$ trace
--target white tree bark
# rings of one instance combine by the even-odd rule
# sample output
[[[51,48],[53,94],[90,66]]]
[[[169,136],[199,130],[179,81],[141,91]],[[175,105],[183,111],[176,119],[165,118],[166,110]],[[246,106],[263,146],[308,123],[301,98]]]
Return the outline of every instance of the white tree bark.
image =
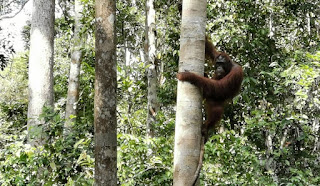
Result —
[[[53,71],[54,33],[54,23],[55,17],[54,13],[55,7],[55,0],[38,0],[33,2],[31,32],[30,44],[29,67],[29,93],[28,116],[28,121],[29,143],[33,145],[41,145],[45,143],[45,137],[42,131],[44,126],[44,121],[39,121],[39,116],[42,112],[43,106],[47,105],[53,107],[54,94],[53,93]]]
[[[146,57],[148,68],[147,70],[148,74],[147,73],[148,81],[148,102],[147,131],[147,136],[152,138],[153,136],[154,138],[154,124],[156,120],[156,118],[155,117],[159,109],[159,105],[157,99],[157,87],[158,83],[157,78],[157,66],[155,60],[156,55],[155,36],[155,11],[153,3],[154,3],[154,0],[147,0],[146,3],[146,26],[145,24],[146,32],[146,36],[145,49]]]
[[[80,22],[82,7],[81,3],[79,0],[75,0],[74,8],[75,22],[73,44],[73,48],[71,56],[70,71],[69,78],[68,91],[66,108],[66,112],[65,119],[66,117],[65,128],[65,133],[69,133],[71,126],[71,122],[75,120],[70,118],[71,115],[76,116],[77,106],[78,101],[79,97],[79,83],[80,85],[79,79],[81,67],[81,61],[82,55],[81,48],[82,44],[80,36],[81,23]]]
[[[274,32],[275,30],[273,26],[273,19],[274,13],[273,8],[274,4],[274,0],[271,0],[270,4],[271,10],[270,14],[269,27],[269,37],[272,38],[274,37]]]
[[[318,118],[315,118],[313,122],[312,129],[312,131],[315,133],[313,134],[318,134],[319,132],[320,127],[319,120]],[[316,135],[315,138],[315,143],[313,151],[315,152],[319,150],[320,146],[319,135]]]
[[[178,83],[177,107],[176,118],[175,137],[174,160],[174,170],[173,185],[178,186],[191,185],[199,162],[200,152],[201,126],[203,122],[202,115],[202,99],[201,90],[188,82],[178,82]],[[206,14],[206,0],[184,0],[183,3],[180,48],[179,72],[188,71],[203,75],[204,71],[205,49],[205,36]]]
[[[100,186],[104,186],[108,185],[112,186],[117,185],[117,131],[116,108],[117,69],[116,62],[116,41],[115,34],[116,4],[115,0],[95,0],[96,8],[96,42],[95,40],[96,47],[96,64],[95,71],[96,69],[95,87],[94,110],[95,141],[95,185]]]
[[[311,33],[311,22],[310,13],[308,12],[306,16],[307,18],[307,28],[308,34],[310,37]]]
[[[273,143],[272,136],[268,130],[267,132],[265,142],[267,148],[266,155],[267,156],[266,163],[265,167],[266,169],[272,177],[274,182],[277,183],[278,183],[278,178],[275,172],[275,166],[276,166],[274,161],[273,160],[272,156],[273,150]]]

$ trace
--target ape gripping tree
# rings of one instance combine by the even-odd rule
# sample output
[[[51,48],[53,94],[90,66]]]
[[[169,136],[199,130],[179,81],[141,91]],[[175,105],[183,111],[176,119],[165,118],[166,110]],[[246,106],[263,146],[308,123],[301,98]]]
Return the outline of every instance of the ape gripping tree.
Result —
[[[178,84],[177,107],[175,133],[174,162],[173,186],[187,185],[191,185],[194,179],[194,175],[198,167],[200,155],[201,138],[202,112],[201,113],[202,105],[202,100],[201,91],[195,86],[191,84],[179,81]],[[183,0],[182,21],[181,28],[180,49],[179,72],[191,71],[200,75],[203,75],[204,70],[205,52],[205,36],[206,14],[206,0]]]
[[[223,115],[225,104],[235,96],[237,95],[240,90],[243,77],[243,71],[241,66],[231,60],[228,54],[221,52],[217,52],[213,44],[206,37],[205,42],[205,49],[204,51],[203,43],[205,35],[202,29],[205,28],[205,20],[203,27],[201,27],[205,18],[205,7],[205,2],[201,1],[183,1],[181,40],[179,71],[176,77],[180,80],[178,84],[177,109],[176,119],[174,165],[174,185],[199,185],[199,174],[202,162],[204,151],[204,145],[208,138],[208,131],[216,128]],[[213,78],[203,77],[203,68],[204,56],[211,61],[215,68]],[[202,125],[202,103],[201,90],[205,101],[206,121]],[[181,82],[188,82],[191,84],[185,84]]]
[[[188,71],[178,73],[177,78],[181,81],[186,81],[198,87],[202,91],[203,97],[205,101],[206,121],[201,126],[201,132],[202,136],[201,141],[201,148],[199,161],[198,166],[193,178],[192,185],[196,184],[202,164],[203,157],[204,153],[204,145],[209,138],[208,134],[210,130],[214,130],[218,128],[218,124],[222,117],[226,103],[238,94],[240,90],[243,78],[243,71],[241,66],[231,60],[227,53],[221,52],[217,52],[215,48],[211,42],[206,38],[205,51],[206,55],[206,59],[212,61],[215,68],[215,71],[212,78],[204,77]]]

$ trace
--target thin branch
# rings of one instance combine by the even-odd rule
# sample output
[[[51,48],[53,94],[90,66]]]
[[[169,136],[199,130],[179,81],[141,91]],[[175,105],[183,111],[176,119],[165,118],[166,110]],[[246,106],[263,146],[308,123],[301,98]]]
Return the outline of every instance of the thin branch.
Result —
[[[29,0],[26,0],[22,5],[19,11],[17,12],[13,15],[5,15],[0,17],[0,21],[4,19],[7,19],[12,18],[19,14],[22,10]]]

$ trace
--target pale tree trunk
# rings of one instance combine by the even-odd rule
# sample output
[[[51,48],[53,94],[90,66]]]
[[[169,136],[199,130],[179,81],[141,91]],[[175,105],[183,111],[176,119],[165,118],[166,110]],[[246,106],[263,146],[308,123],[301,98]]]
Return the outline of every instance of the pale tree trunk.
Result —
[[[308,34],[310,37],[311,33],[311,21],[310,14],[309,11],[306,15],[307,19],[307,28]]]
[[[108,185],[113,186],[117,185],[117,131],[116,108],[116,90],[117,86],[116,71],[116,41],[115,34],[116,4],[115,0],[95,0],[96,16],[96,61],[95,72],[96,70],[95,83],[94,114],[95,140],[95,185],[100,186],[104,186]]]
[[[124,52],[125,64],[124,68],[125,72],[125,77],[126,77],[130,76],[130,72],[132,71],[130,71],[132,59],[131,57],[132,55],[130,51],[130,48],[129,43],[130,42],[126,41],[124,43]],[[129,97],[131,96],[129,95],[128,95]]]
[[[145,63],[145,53],[143,49],[141,49],[139,50],[141,61]]]
[[[287,126],[284,130],[283,136],[282,137],[280,141],[280,150],[281,150],[285,147],[288,133],[288,129]]]
[[[317,152],[319,150],[320,146],[319,136],[318,133],[319,135],[319,130],[320,126],[319,123],[319,119],[317,118],[315,118],[313,122],[312,129],[312,130],[314,133],[315,135],[316,133],[315,138],[315,143],[314,147],[313,152]]]
[[[274,0],[271,0],[270,4],[271,8],[270,16],[269,25],[269,37],[272,38],[273,38],[274,34],[273,19],[274,13],[273,9],[275,8],[273,8],[274,4]]]
[[[266,169],[272,177],[274,182],[278,184],[278,178],[275,172],[275,166],[276,166],[274,161],[273,160],[272,156],[273,150],[273,143],[272,136],[269,131],[266,131],[266,136],[265,143],[267,148],[266,155],[267,156],[266,163],[265,167]]]
[[[44,144],[46,137],[42,131],[45,126],[44,120],[39,120],[39,116],[42,112],[43,106],[48,106],[53,107],[54,94],[53,93],[53,71],[54,33],[54,23],[55,17],[54,13],[55,7],[55,0],[36,0],[38,1],[33,1],[31,33],[30,44],[29,67],[29,93],[28,116],[28,129],[29,143],[36,146]]]
[[[131,64],[131,53],[128,46],[128,41],[125,41],[125,63],[126,77],[128,74],[127,69],[130,68]]]
[[[66,120],[64,128],[67,135],[71,128],[71,123],[75,120],[69,117],[72,116],[70,115],[76,116],[77,103],[79,98],[79,79],[81,63],[81,56],[82,58],[81,48],[82,44],[80,36],[81,23],[80,22],[82,8],[81,3],[79,0],[75,0],[74,8],[75,22],[73,43],[73,47],[71,56],[70,71],[69,78],[68,91],[66,109],[66,114],[65,116]]]
[[[156,53],[155,40],[155,11],[153,3],[154,3],[154,0],[147,0],[146,3],[146,26],[145,24],[146,32],[145,48],[146,58],[146,63],[148,67],[147,71],[148,83],[148,102],[147,131],[147,136],[150,138],[154,137],[154,129],[155,117],[159,109],[159,105],[157,99],[157,83],[158,85],[157,76],[157,68],[155,58]]]
[[[203,122],[202,115],[202,97],[200,89],[193,85],[187,82],[178,81],[177,108],[176,117],[175,136],[174,159],[174,165],[173,186],[179,186],[192,185],[194,175],[198,166],[200,154],[201,126]],[[203,76],[204,71],[205,49],[205,37],[206,15],[206,0],[184,0],[183,3],[180,48],[179,72],[190,71]],[[196,185],[199,185],[199,181],[197,181]]]

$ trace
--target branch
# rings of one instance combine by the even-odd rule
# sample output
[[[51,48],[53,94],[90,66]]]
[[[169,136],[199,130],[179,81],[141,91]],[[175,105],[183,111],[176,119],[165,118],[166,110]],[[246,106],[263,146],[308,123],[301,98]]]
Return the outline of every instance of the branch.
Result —
[[[26,0],[22,5],[19,11],[17,12],[13,15],[5,15],[0,17],[0,21],[4,19],[7,19],[15,17],[16,15],[20,13],[26,4],[29,0]]]

